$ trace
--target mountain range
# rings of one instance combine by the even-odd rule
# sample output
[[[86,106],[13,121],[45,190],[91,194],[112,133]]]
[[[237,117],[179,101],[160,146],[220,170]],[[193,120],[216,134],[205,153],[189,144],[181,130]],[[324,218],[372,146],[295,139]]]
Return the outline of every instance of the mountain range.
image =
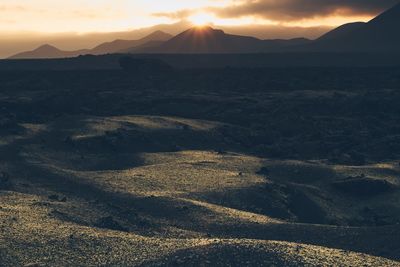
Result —
[[[89,49],[85,49],[74,51],[63,51],[51,45],[47,44],[45,44],[35,49],[35,50],[24,52],[19,53],[9,58],[10,59],[28,59],[45,58],[49,59],[60,58],[75,57],[80,55],[84,55],[89,53]]]
[[[44,45],[32,51],[20,53],[11,57],[11,59],[32,58],[54,58],[73,57],[88,54],[97,55],[119,53],[134,53],[185,54],[193,54],[256,53],[291,52],[397,52],[400,45],[400,4],[397,5],[381,14],[367,23],[357,22],[343,25],[327,33],[315,40],[310,40],[303,38],[299,38],[287,40],[263,40],[253,37],[229,34],[223,31],[209,27],[197,27],[189,29],[175,36],[170,35],[161,31],[157,31],[139,40],[117,40],[99,45],[92,49],[86,49],[74,51],[63,51],[49,45]]]
[[[166,41],[172,38],[173,36],[164,32],[160,31],[156,31],[151,34],[141,39],[137,40],[114,40],[116,41],[101,44],[91,50],[90,49],[90,54],[97,55],[114,53],[117,52],[132,49],[136,47],[146,46],[154,42],[158,43]]]
[[[25,52],[19,53],[9,58],[12,59],[28,59],[47,58],[51,59],[58,58],[75,57],[81,55],[88,55],[86,54],[97,55],[110,54],[122,52],[126,50],[132,49],[136,47],[147,47],[147,46],[155,43],[158,44],[162,43],[172,38],[173,36],[161,31],[156,31],[151,34],[141,39],[137,40],[122,40],[118,39],[112,42],[103,43],[97,46],[92,49],[85,49],[73,51],[64,51],[59,49],[54,46],[47,44],[41,46],[34,50]]]

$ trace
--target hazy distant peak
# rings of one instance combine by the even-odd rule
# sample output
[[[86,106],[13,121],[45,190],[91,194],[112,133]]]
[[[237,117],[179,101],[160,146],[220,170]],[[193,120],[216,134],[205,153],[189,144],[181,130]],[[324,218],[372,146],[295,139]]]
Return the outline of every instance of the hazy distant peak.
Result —
[[[160,30],[158,30],[148,35],[141,39],[139,40],[154,41],[166,41],[172,38],[173,36]]]
[[[168,34],[160,30],[157,30],[152,33],[153,34]]]
[[[25,59],[46,58],[55,58],[72,57],[82,55],[87,53],[87,50],[67,51],[63,51],[54,46],[47,44],[43,45],[42,45],[34,50],[20,53],[9,58],[14,59]]]
[[[172,37],[173,36],[165,32],[160,30],[157,30],[155,31],[147,36],[147,37],[152,36],[168,36]]]
[[[136,48],[150,42],[166,41],[172,38],[173,36],[162,31],[158,30],[138,40],[128,40],[118,39],[111,42],[102,43],[91,50],[89,53],[96,55],[115,53],[126,51]]]
[[[60,51],[57,47],[47,44],[43,44],[45,45],[42,45],[35,49],[34,51]]]

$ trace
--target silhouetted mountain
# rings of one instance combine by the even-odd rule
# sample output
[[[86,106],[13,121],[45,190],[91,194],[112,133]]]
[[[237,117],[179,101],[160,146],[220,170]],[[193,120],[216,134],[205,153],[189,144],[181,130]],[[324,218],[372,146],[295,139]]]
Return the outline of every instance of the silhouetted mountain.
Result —
[[[400,4],[397,5],[378,16],[367,23],[363,24],[344,25],[334,30],[316,41],[307,47],[308,51],[341,52],[398,52],[400,45]]]
[[[110,42],[104,43],[92,49],[89,53],[95,55],[108,54],[115,53],[127,50],[128,51],[137,47],[142,46],[150,42],[163,42],[169,40],[174,36],[168,34],[161,31],[157,31],[141,39],[137,40],[117,40]]]
[[[166,42],[155,48],[130,51],[134,52],[161,53],[186,54],[215,53],[251,53],[272,52],[277,51],[282,47],[294,45],[304,44],[309,42],[309,40],[302,38],[287,40],[262,40],[252,37],[227,34],[221,30],[214,29],[210,27],[195,27],[183,32]]]
[[[34,50],[20,53],[9,58],[12,59],[30,59],[47,58],[51,59],[52,58],[60,58],[73,57],[81,55],[87,54],[89,50],[67,51],[63,51],[53,46],[47,44],[41,46]]]
[[[320,38],[316,39],[320,41],[323,40],[331,40],[341,38],[356,30],[357,30],[364,26],[367,23],[361,22],[356,22],[352,23],[349,23],[342,25],[327,33],[323,35]]]
[[[221,30],[216,30],[209,27],[196,27],[183,32],[161,46],[159,52],[166,53],[228,53],[251,52],[259,52],[263,51],[262,43],[259,39],[252,37],[237,36],[226,34]]]

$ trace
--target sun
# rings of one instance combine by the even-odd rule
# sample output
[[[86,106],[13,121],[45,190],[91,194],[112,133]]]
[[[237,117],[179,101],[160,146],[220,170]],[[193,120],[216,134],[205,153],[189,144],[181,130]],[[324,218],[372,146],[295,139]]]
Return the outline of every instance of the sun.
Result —
[[[212,24],[212,22],[214,19],[215,18],[211,15],[206,13],[197,13],[189,17],[189,21],[194,24],[193,25],[201,27],[202,26],[206,26]]]

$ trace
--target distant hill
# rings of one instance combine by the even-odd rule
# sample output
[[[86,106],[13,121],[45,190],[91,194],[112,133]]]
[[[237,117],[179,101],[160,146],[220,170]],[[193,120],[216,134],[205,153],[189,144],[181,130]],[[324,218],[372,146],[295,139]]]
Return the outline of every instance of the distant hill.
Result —
[[[400,4],[397,5],[378,16],[367,23],[360,23],[346,24],[326,34],[317,40],[312,44],[308,45],[306,49],[307,51],[328,52],[394,52],[399,53],[400,41]]]
[[[169,40],[174,36],[161,31],[157,31],[141,39],[137,40],[116,40],[112,42],[109,42],[101,44],[91,50],[90,49],[90,54],[97,55],[108,54],[115,53],[127,50],[133,49],[151,42],[163,42]]]
[[[53,46],[46,44],[41,46],[34,50],[20,53],[9,58],[12,59],[29,59],[46,58],[50,59],[59,58],[73,57],[81,55],[87,54],[89,50],[67,51],[63,51]]]
[[[154,42],[158,42],[157,45],[164,41],[169,40],[172,36],[168,34],[161,31],[157,31],[141,39],[137,40],[116,40],[112,42],[104,43],[92,49],[86,49],[74,51],[64,51],[57,48],[51,45],[46,44],[41,46],[34,50],[25,52],[19,53],[9,58],[10,59],[32,59],[49,58],[47,59],[62,58],[75,57],[81,55],[85,55],[89,54],[96,55],[108,54],[121,52],[122,50],[131,49],[135,47],[142,46],[149,43]]]

